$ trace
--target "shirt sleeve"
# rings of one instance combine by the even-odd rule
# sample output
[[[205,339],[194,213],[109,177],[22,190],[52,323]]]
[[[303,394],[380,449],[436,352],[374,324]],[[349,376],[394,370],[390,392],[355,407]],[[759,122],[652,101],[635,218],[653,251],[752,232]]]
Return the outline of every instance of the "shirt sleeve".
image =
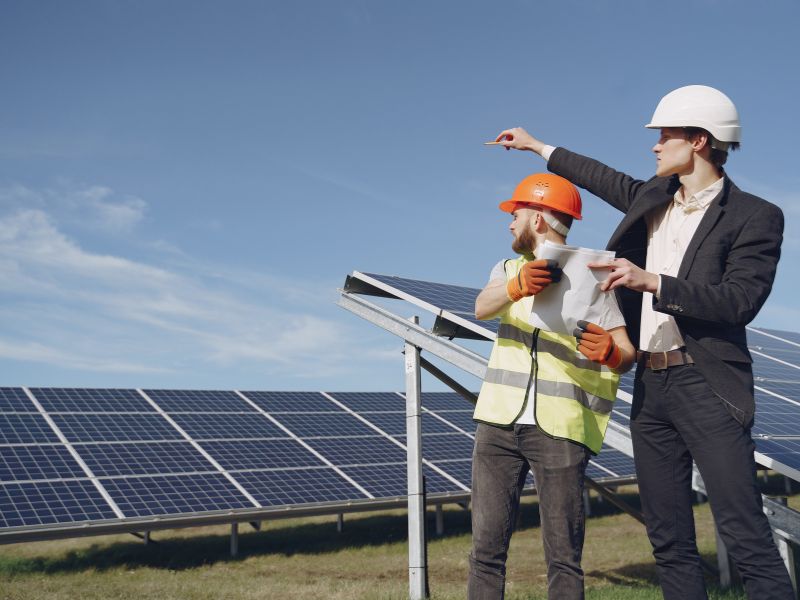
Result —
[[[616,294],[613,292],[604,293],[604,299],[603,314],[600,323],[597,323],[599,326],[607,330],[613,329],[622,326],[626,325],[625,321],[617,302]]]
[[[506,277],[504,265],[505,265],[505,260],[500,260],[494,267],[491,272],[487,284],[498,279],[506,280]]]
[[[545,144],[542,150],[541,155],[541,156],[545,161],[549,161],[551,155],[555,148],[554,146],[546,145]]]

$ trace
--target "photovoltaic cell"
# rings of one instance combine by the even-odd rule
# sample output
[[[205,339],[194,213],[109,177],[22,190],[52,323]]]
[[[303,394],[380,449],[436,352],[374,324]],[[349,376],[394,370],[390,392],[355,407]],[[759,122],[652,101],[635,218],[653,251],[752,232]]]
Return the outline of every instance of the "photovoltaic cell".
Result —
[[[286,471],[262,471],[238,472],[234,474],[237,481],[263,506],[292,505],[319,502],[330,502],[365,499],[365,495],[346,480],[330,468],[318,468]]]
[[[175,422],[195,440],[208,439],[238,439],[275,438],[285,438],[288,434],[275,425],[266,417],[258,413],[241,414],[231,413],[219,413],[183,414],[177,413],[171,415]]]
[[[157,414],[53,414],[52,418],[67,439],[72,442],[123,441],[172,440],[183,439],[179,432],[162,416]]]
[[[393,412],[405,412],[406,408],[404,398],[397,394],[389,392],[382,392],[378,393],[370,392],[332,392],[330,395],[356,413],[388,411]]]
[[[182,473],[191,472],[213,472],[218,470],[209,461],[188,442],[174,442],[156,442],[113,444],[79,444],[74,447],[95,476],[111,476]]]
[[[29,388],[47,413],[60,412],[154,412],[154,410],[136,390],[126,389],[44,388]]]
[[[446,434],[426,434],[422,436],[422,441],[423,457],[435,463],[441,460],[456,460],[471,457],[474,444],[474,440],[463,434],[459,433]]]
[[[747,337],[748,347],[770,354],[774,351],[795,352],[795,356],[800,350],[800,333],[767,329],[759,327],[748,327],[747,332]]]
[[[303,438],[314,437],[329,437],[372,436],[376,435],[376,431],[365,424],[353,415],[346,413],[306,413],[302,414],[288,414],[274,415],[277,420],[299,437]]]
[[[263,410],[270,413],[293,412],[335,412],[343,410],[319,392],[280,392],[246,391],[243,394]]]
[[[465,411],[461,412],[451,411],[449,412],[436,412],[437,416],[444,419],[456,427],[469,433],[474,435],[476,428],[476,424],[472,417],[472,411]]]
[[[587,475],[595,479],[601,479],[630,477],[635,475],[635,470],[633,459],[625,454],[605,444],[604,444],[599,455],[592,457],[587,468]]]
[[[59,438],[44,418],[39,414],[0,414],[0,444],[58,443]]]
[[[64,445],[51,445],[0,446],[0,482],[51,479],[85,478],[86,474]]]
[[[32,483],[11,483],[0,485],[0,528],[15,527],[114,519],[116,515],[92,483],[86,480],[70,480]]]
[[[421,402],[424,407],[435,412],[446,411],[473,411],[474,405],[458,394],[450,392],[423,392]]]
[[[123,512],[126,517],[144,517],[185,513],[192,513],[227,510],[242,508],[252,508],[253,504],[221,474],[207,474],[203,475],[183,475],[100,479],[100,481]]]
[[[254,408],[233,391],[189,390],[143,390],[162,410],[169,413],[182,412],[255,412]]]
[[[367,464],[402,462],[406,460],[406,451],[382,436],[371,436],[360,438],[345,438],[339,439],[333,438],[311,439],[307,440],[308,445],[312,447],[327,459],[337,466]]]
[[[384,412],[382,413],[362,413],[361,416],[365,418],[378,427],[387,434],[395,436],[406,434],[407,420],[405,413],[394,413]],[[422,433],[451,433],[455,431],[452,427],[444,423],[432,416],[427,414],[423,414],[422,419]]]
[[[323,466],[324,462],[295,440],[291,439],[275,439],[273,440],[217,441],[202,442],[202,447],[207,452],[227,470],[297,468]]]
[[[21,388],[16,388],[0,387],[0,413],[17,412],[38,412],[35,406]]]
[[[753,353],[753,364],[754,376],[761,382],[765,384],[776,383],[793,383],[800,382],[800,368],[793,367]]]
[[[475,298],[480,290],[475,288],[408,279],[398,277],[381,275],[369,273],[364,274],[411,296],[419,299],[438,308],[443,309],[477,325],[495,332],[497,328],[497,321],[478,321],[475,317]]]
[[[471,454],[470,458],[466,458],[458,460],[448,461],[439,461],[435,463],[437,467],[464,485],[468,488],[471,488],[471,477],[472,465]]]
[[[377,498],[387,498],[407,495],[407,465],[403,463],[395,463],[391,464],[373,465],[354,467],[346,467],[342,470]],[[424,466],[423,471],[426,480],[425,484],[427,493],[445,493],[464,492],[461,488],[443,476],[432,469]]]

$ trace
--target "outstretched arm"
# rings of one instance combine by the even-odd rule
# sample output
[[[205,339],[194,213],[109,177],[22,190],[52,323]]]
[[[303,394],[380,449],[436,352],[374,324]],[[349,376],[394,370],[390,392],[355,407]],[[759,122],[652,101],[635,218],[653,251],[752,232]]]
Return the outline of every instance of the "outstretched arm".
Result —
[[[518,127],[504,130],[499,133],[495,143],[508,149],[534,152],[546,160],[548,170],[567,179],[577,186],[586,189],[622,212],[627,212],[643,186],[650,182],[638,180],[615,170],[598,161],[569,151],[561,147],[555,148],[534,137],[523,128]]]

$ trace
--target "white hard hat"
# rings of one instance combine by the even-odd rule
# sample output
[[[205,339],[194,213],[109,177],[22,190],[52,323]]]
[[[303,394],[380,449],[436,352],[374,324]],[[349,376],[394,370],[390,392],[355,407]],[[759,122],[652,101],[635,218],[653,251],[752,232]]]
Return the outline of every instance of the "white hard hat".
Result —
[[[741,130],[738,112],[732,101],[722,92],[712,87],[701,85],[689,85],[674,90],[663,97],[656,108],[651,121],[644,127],[651,128],[678,127],[697,127],[707,130],[720,144],[712,143],[712,147],[727,151],[730,142],[739,142],[741,138]]]

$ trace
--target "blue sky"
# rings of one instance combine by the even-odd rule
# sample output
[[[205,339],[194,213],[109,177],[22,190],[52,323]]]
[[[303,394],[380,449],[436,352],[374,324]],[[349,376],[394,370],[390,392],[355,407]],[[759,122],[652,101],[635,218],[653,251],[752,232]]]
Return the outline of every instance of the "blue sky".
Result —
[[[739,186],[781,205],[787,217],[784,251],[774,291],[756,324],[800,331],[796,294],[800,243],[800,171],[797,167],[800,3],[794,2],[651,2],[639,0],[460,2],[288,2],[118,1],[31,2],[5,0],[0,7],[0,385],[343,390],[402,389],[401,342],[335,306],[337,291],[350,271],[361,270],[481,287],[495,261],[510,254],[507,217],[495,208],[525,175],[546,169],[539,157],[482,146],[504,127],[524,126],[546,142],[588,154],[642,179],[653,174],[655,133],[643,128],[661,95],[681,85],[700,83],[719,87],[737,103],[744,125],[742,151],[731,156],[728,173]],[[572,230],[571,243],[602,248],[621,215],[584,193],[585,219]]]

